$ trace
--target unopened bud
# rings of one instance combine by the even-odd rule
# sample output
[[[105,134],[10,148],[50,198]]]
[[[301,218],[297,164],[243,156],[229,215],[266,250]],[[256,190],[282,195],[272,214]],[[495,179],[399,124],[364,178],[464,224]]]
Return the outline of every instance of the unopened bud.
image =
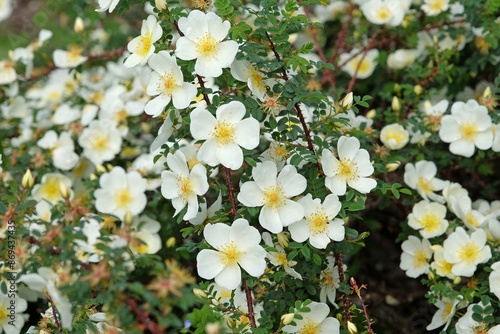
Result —
[[[27,170],[23,176],[22,179],[22,186],[25,188],[29,188],[33,186],[34,184],[34,180],[32,175],[30,169],[27,169]]]
[[[368,111],[365,117],[369,119],[373,119],[376,115],[376,110],[374,109],[370,109],[372,110]]]
[[[205,327],[205,333],[208,334],[218,334],[220,331],[220,327],[219,323],[218,323],[212,322],[214,323],[207,323]]]
[[[386,164],[385,167],[386,168],[388,172],[393,172],[398,169],[402,162],[398,161],[397,162],[389,163]]]
[[[92,181],[97,179],[97,176],[93,173],[91,173],[89,177]]]
[[[350,334],[357,334],[358,332],[356,325],[350,321],[347,322],[347,327]]]
[[[433,35],[433,42],[436,46],[438,43],[438,39],[436,35]]]
[[[420,85],[415,85],[413,90],[416,95],[420,95],[423,91],[423,87]]]
[[[107,170],[110,171],[112,170],[114,166],[113,165],[108,163],[106,166]]]
[[[288,235],[284,232],[280,232],[282,233],[278,233],[277,237],[279,245],[284,248],[288,247],[288,244],[289,240]]]
[[[456,285],[460,284],[461,282],[461,277],[457,276],[453,281],[453,284]]]
[[[392,100],[391,106],[392,108],[395,112],[399,112],[401,109],[401,105],[399,100],[395,95]]]
[[[176,241],[175,237],[170,237],[166,242],[167,249],[168,248],[170,248],[175,246]]]
[[[409,24],[408,19],[407,21],[406,19],[402,21],[401,26],[406,29],[407,27],[408,29]]]
[[[70,191],[66,185],[62,182],[60,182],[59,185],[59,191],[62,198],[66,200],[69,199],[71,194]]]
[[[430,247],[433,253],[434,253],[440,249],[444,247],[441,245],[433,245]]]
[[[133,216],[131,212],[132,211],[127,211],[127,213],[126,213],[123,221],[125,225],[131,225],[133,222]]]
[[[342,99],[342,107],[346,110],[347,110],[351,109],[353,102],[353,94],[354,93],[350,92]]]
[[[166,0],[155,0],[155,6],[158,10],[162,11],[166,9],[167,7]]]
[[[85,26],[83,21],[81,17],[77,17],[74,24],[74,30],[76,33],[80,33],[84,31]]]
[[[106,168],[102,165],[101,164],[97,164],[96,167],[96,171],[99,173],[105,173],[107,172]]]
[[[435,280],[435,276],[433,272],[431,270],[428,274],[428,276],[429,280],[433,281]]]
[[[293,320],[295,315],[293,314],[295,313],[289,313],[281,316],[281,323],[282,321],[283,325],[287,325],[291,323]]]
[[[393,88],[396,93],[399,93],[401,90],[401,86],[397,83],[395,83]]]
[[[194,288],[193,291],[194,294],[199,297],[205,299],[203,298],[207,298],[207,294],[202,290],[197,288]]]
[[[490,86],[487,86],[484,92],[483,93],[483,98],[489,98],[491,95],[491,91]]]
[[[426,110],[432,107],[432,103],[428,100],[427,99],[424,103],[424,110]]]
[[[229,328],[235,328],[235,323],[234,319],[233,319],[228,315],[227,314],[225,315],[224,316],[226,324]]]

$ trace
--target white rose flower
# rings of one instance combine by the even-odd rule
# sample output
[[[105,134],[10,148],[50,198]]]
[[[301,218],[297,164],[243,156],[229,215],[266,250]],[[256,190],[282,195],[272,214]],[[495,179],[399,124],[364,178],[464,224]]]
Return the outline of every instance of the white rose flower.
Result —
[[[380,139],[384,145],[388,148],[392,150],[398,150],[404,147],[409,141],[409,132],[400,124],[395,123],[393,124],[387,125],[382,128],[380,135]]]
[[[167,156],[167,162],[170,170],[161,172],[162,179],[161,192],[165,198],[172,200],[172,204],[176,210],[173,216],[176,216],[187,204],[188,208],[186,213],[183,220],[189,220],[197,216],[198,210],[198,201],[197,196],[203,196],[208,190],[209,186],[207,181],[206,168],[200,164],[195,164],[190,173],[184,154],[178,151],[173,154],[169,153]]]
[[[93,164],[102,164],[103,162],[112,160],[121,150],[122,138],[119,131],[111,120],[95,120],[90,123],[88,127],[83,130],[78,140],[79,145],[83,148],[83,155],[89,159]]]
[[[283,331],[291,334],[295,333],[299,334],[306,333],[319,333],[340,334],[340,323],[336,318],[328,317],[330,310],[327,304],[323,303],[312,302],[307,306],[311,311],[306,313],[301,312],[297,312],[297,314],[301,315],[303,319],[294,319],[295,325],[290,324],[283,327]]]
[[[377,186],[377,181],[368,177],[375,171],[370,161],[369,153],[364,149],[360,149],[360,143],[358,139],[354,137],[350,137],[342,136],[338,141],[337,148],[339,159],[336,158],[331,151],[324,149],[322,153],[322,158],[321,162],[323,171],[326,174],[325,185],[334,195],[340,196],[346,194],[346,185],[364,194],[368,193]]]
[[[235,171],[243,165],[243,154],[241,147],[250,150],[255,148],[259,142],[259,125],[258,121],[251,117],[243,119],[246,112],[245,106],[241,102],[233,101],[229,103],[221,106],[217,109],[215,118],[208,110],[200,108],[193,110],[191,114],[191,122],[190,127],[193,138],[197,140],[205,140],[198,152],[198,160],[202,161],[211,166],[215,166],[220,164]]]
[[[416,204],[413,208],[412,213],[409,214],[408,219],[408,225],[414,229],[419,231],[422,236],[427,239],[441,235],[445,232],[449,224],[445,218],[447,210],[445,206],[439,203],[433,202],[428,202],[424,200]]]
[[[441,120],[441,127],[439,133],[441,140],[450,144],[449,148],[451,153],[467,157],[471,157],[475,151],[475,147],[482,150],[490,149],[493,143],[492,120],[488,113],[488,109],[474,100],[470,100],[466,103],[460,101],[454,103],[451,108],[451,115],[445,115]]]
[[[250,181],[243,184],[237,197],[239,202],[248,207],[258,207],[263,206],[259,216],[259,222],[264,228],[273,233],[280,233],[284,227],[288,226],[304,217],[304,208],[298,203],[289,198],[299,195],[306,189],[307,181],[302,175],[298,174],[295,167],[291,165],[286,165],[278,175],[277,167],[275,163],[271,161],[256,164],[258,165],[252,169],[252,174],[254,181]]]
[[[450,234],[443,244],[444,250],[444,257],[447,262],[454,264],[452,271],[453,274],[459,276],[471,277],[476,270],[478,264],[487,262],[492,257],[490,247],[486,244],[487,240],[487,236],[485,231],[481,229],[476,230],[469,236],[465,230],[461,227],[458,227],[454,232]]]
[[[416,278],[421,275],[429,273],[429,261],[432,256],[431,243],[426,239],[421,240],[414,236],[409,236],[408,240],[404,241],[401,246],[403,251],[401,255],[401,259],[400,268],[405,271],[407,276],[412,278]]]
[[[127,48],[131,54],[124,63],[124,66],[129,67],[133,67],[139,64],[143,67],[155,51],[155,47],[153,44],[160,39],[163,33],[161,26],[153,15],[149,15],[147,19],[143,21],[141,29],[141,35],[133,39],[128,43]]]
[[[197,268],[199,276],[205,279],[211,279],[215,278],[215,282],[222,287],[231,290],[236,289],[241,282],[241,271],[240,266],[249,274],[254,277],[258,277],[263,274],[266,268],[266,251],[259,244],[261,240],[261,236],[259,232],[256,228],[250,226],[247,220],[243,219],[236,219],[231,226],[220,223],[207,225],[203,232],[204,237],[208,244],[218,250],[203,249],[197,256]]]
[[[224,21],[214,13],[210,12],[206,14],[198,10],[194,10],[189,13],[188,17],[183,17],[179,19],[178,24],[180,30],[184,35],[177,40],[176,51],[176,56],[181,59],[186,60],[191,60],[196,59],[195,70],[196,74],[202,76],[217,77],[222,74],[222,69],[230,66],[234,59],[238,50],[238,44],[234,41],[228,41],[222,42],[227,36],[231,25],[229,21]]]
[[[175,58],[171,56],[167,51],[161,51],[157,54],[153,54],[147,63],[154,71],[151,76],[147,90],[147,94],[151,96],[159,95],[148,102],[145,107],[146,114],[156,117],[160,114],[172,99],[174,107],[178,109],[183,109],[189,106],[190,102],[197,94],[197,90],[195,84],[184,82],[182,71],[178,65]]]
[[[341,204],[337,196],[332,194],[328,195],[322,204],[319,198],[313,199],[311,193],[307,195],[297,201],[304,207],[305,218],[290,225],[289,228],[293,240],[297,242],[301,243],[309,239],[310,244],[314,247],[320,249],[326,249],[331,240],[338,241],[342,241],[345,235],[344,220],[335,217],[341,209]]]

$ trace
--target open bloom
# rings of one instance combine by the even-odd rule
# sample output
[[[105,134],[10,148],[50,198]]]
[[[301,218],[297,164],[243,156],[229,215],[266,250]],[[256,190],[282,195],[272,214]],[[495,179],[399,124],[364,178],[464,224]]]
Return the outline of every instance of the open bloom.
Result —
[[[207,180],[206,169],[202,164],[195,164],[190,173],[184,154],[177,150],[174,154],[169,153],[167,156],[167,161],[170,171],[163,171],[161,175],[162,179],[161,193],[166,198],[172,200],[172,204],[176,210],[173,216],[176,216],[187,204],[188,208],[186,213],[183,220],[189,220],[197,216],[198,208],[198,201],[197,196],[201,196],[205,194],[209,187]]]
[[[200,276],[205,279],[211,279],[215,278],[215,282],[222,287],[233,291],[241,282],[241,271],[240,266],[249,274],[254,277],[258,277],[263,274],[266,268],[266,251],[259,244],[261,240],[261,235],[257,229],[249,225],[248,221],[244,219],[236,219],[231,226],[220,223],[207,225],[203,232],[205,240],[213,247],[218,250],[203,249],[197,256],[197,269]]]
[[[59,200],[63,200],[60,190],[61,185],[67,189],[71,189],[72,181],[66,176],[62,174],[58,173],[46,173],[42,178],[41,183],[34,186],[32,193],[33,199],[38,201],[42,200],[46,200],[52,204],[56,204]]]
[[[416,190],[422,198],[428,201],[431,200],[443,203],[444,201],[443,197],[434,193],[434,191],[442,190],[447,184],[446,182],[435,177],[437,172],[437,166],[431,161],[420,160],[414,166],[411,162],[405,166],[404,181],[409,187]]]
[[[266,93],[266,88],[274,83],[272,79],[264,79],[265,75],[256,68],[250,64],[247,60],[235,60],[231,66],[231,74],[235,79],[239,81],[246,82],[249,88],[255,96],[259,98],[260,100],[264,100],[264,96]]]
[[[238,44],[234,41],[228,41],[222,42],[226,37],[230,28],[230,21],[224,21],[214,13],[210,12],[206,14],[198,10],[194,10],[189,13],[188,17],[179,18],[178,25],[184,36],[180,37],[176,46],[176,56],[181,59],[186,60],[191,60],[196,59],[195,70],[196,74],[202,76],[217,77],[222,74],[222,68],[228,67],[233,61],[238,50]]]
[[[297,312],[297,314],[301,315],[303,319],[294,319],[295,325],[290,324],[283,327],[283,332],[300,334],[305,333],[316,333],[318,334],[323,333],[336,334],[340,333],[340,323],[336,318],[328,317],[330,310],[327,304],[323,303],[312,302],[307,306],[311,311],[306,313],[301,312]]]
[[[497,296],[500,300],[500,260],[499,262],[495,262],[491,267],[493,271],[490,273],[489,278],[490,291]]]
[[[372,23],[377,24],[386,24],[389,26],[399,26],[402,22],[405,15],[405,11],[401,5],[402,1],[398,0],[370,0],[363,3],[360,7],[366,19]]]
[[[425,328],[429,331],[433,330],[445,325],[443,329],[445,332],[448,327],[452,319],[455,314],[457,308],[461,308],[461,302],[464,297],[460,296],[453,300],[449,298],[445,297],[439,300],[434,304],[438,309],[434,315],[432,319],[430,324]]]
[[[387,64],[389,68],[399,70],[411,65],[420,54],[420,51],[413,49],[399,49],[389,55],[387,59]]]
[[[132,53],[123,64],[127,67],[133,67],[140,63],[141,67],[145,65],[155,50],[155,46],[153,44],[161,38],[163,32],[161,27],[154,15],[149,15],[147,19],[143,21],[141,29],[141,35],[131,40],[127,46],[128,51]]]
[[[273,233],[280,233],[284,227],[301,219],[304,217],[304,208],[298,203],[288,198],[301,194],[306,189],[307,183],[306,179],[302,175],[298,174],[295,167],[291,165],[286,165],[278,175],[277,167],[274,162],[268,161],[259,164],[251,170],[254,181],[250,181],[243,184],[238,195],[238,201],[244,205],[250,207],[263,207],[259,216],[259,222],[264,228]]]
[[[269,262],[275,266],[281,266],[286,273],[291,276],[298,279],[302,280],[302,276],[296,271],[292,268],[298,263],[296,261],[290,260],[290,262],[287,258],[287,253],[280,244],[274,244],[270,233],[263,231],[262,238],[266,246],[276,248],[277,252],[272,251],[268,252],[266,256],[269,260]]]
[[[404,147],[408,143],[409,139],[409,133],[404,127],[396,123],[394,123],[383,127],[380,134],[380,139],[384,145],[388,148],[392,150],[398,150]]]
[[[327,299],[334,307],[338,309],[338,305],[336,303],[336,292],[340,285],[340,279],[339,272],[338,268],[335,263],[335,259],[331,256],[327,256],[328,267],[322,271],[320,277],[321,280],[320,283],[321,288],[320,293],[320,302],[325,303],[327,302]],[[343,267],[344,271],[347,270],[347,266],[345,264]]]
[[[57,133],[53,130],[48,130],[45,134],[37,143],[38,146],[45,149],[49,149],[51,152],[54,166],[62,170],[69,170],[76,166],[79,160],[79,156],[74,152],[74,145],[73,141],[69,132],[63,131],[58,138]]]
[[[429,272],[429,265],[428,261],[431,259],[432,255],[431,246],[430,242],[426,239],[421,240],[414,236],[409,236],[408,240],[404,241],[401,246],[403,251],[401,255],[401,259],[400,268],[405,271],[407,276],[410,277],[415,278],[421,275]]]
[[[491,148],[493,141],[492,122],[491,118],[488,114],[488,109],[474,100],[470,100],[466,103],[460,101],[454,103],[451,108],[451,115],[445,115],[441,120],[441,127],[439,133],[441,140],[450,144],[449,148],[451,153],[467,157],[471,157],[475,151],[475,146],[479,149],[484,150]]]
[[[97,210],[101,212],[115,215],[123,220],[127,212],[130,211],[132,215],[136,215],[142,212],[146,206],[147,200],[145,193],[147,185],[147,181],[139,173],[134,171],[127,173],[122,167],[116,166],[108,173],[102,174],[99,181],[100,188],[96,190],[94,194],[96,199],[95,205]]]
[[[78,66],[85,62],[89,58],[81,55],[82,49],[77,46],[69,51],[63,50],[55,50],[53,54],[54,63],[56,67],[65,68],[73,68]]]
[[[447,262],[454,264],[452,270],[453,275],[471,277],[474,273],[478,264],[487,262],[492,257],[490,247],[486,244],[487,238],[486,232],[481,229],[476,230],[469,236],[465,230],[461,227],[458,227],[444,242],[444,257]]]
[[[325,186],[334,194],[338,196],[346,194],[346,184],[352,188],[364,194],[369,193],[377,184],[376,180],[367,177],[375,171],[370,161],[369,153],[364,149],[360,149],[360,143],[358,139],[354,137],[350,137],[342,136],[338,141],[337,148],[339,159],[336,158],[330,150],[324,149],[322,153],[322,160],[321,160],[323,171],[326,175]]]
[[[376,60],[379,55],[379,51],[376,49],[372,49],[365,54],[365,57],[363,52],[360,52],[360,49],[355,48],[349,53],[344,53],[339,56],[339,64],[345,64],[341,69],[345,71],[352,77],[356,75],[358,79],[363,79],[367,78],[372,75],[375,69],[376,65]]]
[[[3,294],[3,292],[0,292],[0,333],[13,334],[20,334],[27,318],[27,315],[22,313],[27,310],[27,300],[18,297],[17,293],[13,293],[9,291],[9,294]],[[4,278],[5,282],[8,279]]]
[[[198,152],[198,160],[203,161],[211,166],[215,166],[219,163],[228,168],[235,170],[241,167],[243,163],[243,154],[241,147],[250,150],[255,148],[259,142],[259,125],[258,121],[251,117],[243,119],[246,112],[245,106],[240,101],[233,101],[229,103],[221,106],[217,109],[215,118],[208,110],[201,108],[197,108],[191,112],[191,123],[190,127],[192,136],[198,140],[206,140],[200,148]]]
[[[78,140],[79,145],[83,148],[83,155],[96,165],[111,160],[120,152],[121,148],[122,139],[119,131],[111,120],[95,120],[90,123],[88,127],[83,130]]]
[[[344,221],[338,218],[334,218],[340,210],[341,204],[337,196],[332,194],[328,195],[322,204],[319,198],[313,199],[311,194],[308,194],[297,202],[304,207],[305,218],[290,225],[289,228],[293,240],[301,243],[309,239],[310,244],[316,248],[325,249],[331,240],[338,241],[343,241],[345,233]]]
[[[447,210],[445,206],[439,203],[433,202],[421,201],[413,207],[413,211],[408,215],[408,225],[414,229],[419,231],[422,236],[427,239],[441,235],[445,232],[449,224],[445,218]]]
[[[449,7],[449,0],[424,0],[424,4],[420,8],[424,11],[427,16],[436,16],[442,12],[447,10]]]
[[[438,245],[434,245],[433,247],[434,255],[433,253],[434,260],[431,264],[431,268],[434,269],[439,276],[446,277],[452,280],[457,276],[453,274],[451,270],[452,270],[453,264],[450,263],[445,260],[444,255],[444,250],[442,246]]]
[[[197,94],[197,90],[195,84],[183,82],[183,75],[177,63],[175,58],[171,56],[167,51],[161,51],[157,54],[153,54],[149,60],[148,64],[154,71],[151,76],[147,90],[147,94],[151,96],[159,95],[147,103],[145,107],[145,112],[149,115],[156,117],[160,114],[172,99],[174,107],[178,109],[182,109],[186,108]]]
[[[96,11],[101,12],[107,11],[110,13],[113,11],[118,4],[120,0],[100,0],[98,1],[100,8],[98,9],[96,9]]]

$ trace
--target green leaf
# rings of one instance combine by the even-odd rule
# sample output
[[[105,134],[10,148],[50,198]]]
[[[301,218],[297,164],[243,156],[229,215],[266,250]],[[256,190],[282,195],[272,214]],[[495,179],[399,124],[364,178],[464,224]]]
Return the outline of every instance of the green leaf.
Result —
[[[306,246],[302,248],[301,247],[301,252],[304,257],[306,260],[310,260],[311,256],[311,254],[310,249]]]

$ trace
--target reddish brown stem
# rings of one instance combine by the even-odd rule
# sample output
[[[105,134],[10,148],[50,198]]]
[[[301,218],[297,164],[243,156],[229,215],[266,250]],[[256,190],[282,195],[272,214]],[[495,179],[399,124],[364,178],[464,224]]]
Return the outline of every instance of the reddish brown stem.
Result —
[[[234,216],[238,215],[237,214],[237,207],[235,198],[233,185],[231,179],[231,171],[230,169],[226,167],[222,167],[225,171],[226,178],[229,194],[229,198],[231,205],[231,214]]]
[[[322,62],[326,63],[330,62],[326,59],[326,57],[317,37],[313,26],[308,27],[311,33],[315,47],[316,50]],[[335,84],[331,70],[324,68],[324,73],[326,80],[330,83],[331,87],[335,88]],[[303,6],[304,10],[305,13],[308,19],[308,21],[312,22],[310,12],[307,6]],[[299,3],[303,1],[299,0]]]
[[[50,296],[51,295],[47,295],[48,298],[51,305],[53,315],[55,324],[58,329],[59,334],[62,334],[62,328],[59,322],[56,310],[52,300]]]
[[[342,292],[340,298],[342,299],[344,308],[344,323],[347,323],[347,321],[351,321],[352,317],[350,311],[351,302],[348,297],[346,293]],[[336,266],[339,273],[339,281],[341,282],[345,282],[344,268],[342,267],[344,266],[342,258],[342,254],[335,252],[334,254]]]
[[[352,77],[348,87],[346,93],[347,94],[352,91],[353,88],[356,80],[357,79],[357,75],[362,63],[368,52],[370,50],[374,47],[375,41],[377,37],[381,31],[381,28],[379,28],[372,37],[367,47],[365,47],[361,58],[357,65],[354,75]]]
[[[248,313],[248,317],[250,322],[250,326],[253,328],[257,328],[255,318],[253,306],[253,300],[250,287],[247,284],[247,277],[243,278],[243,284],[246,296],[247,301]]]
[[[160,334],[164,333],[163,329],[156,323],[153,321],[148,317],[148,313],[142,310],[137,304],[136,300],[132,298],[126,298],[125,302],[132,312],[133,312],[137,315],[139,320],[145,328],[149,330],[152,334]]]
[[[371,321],[368,315],[367,308],[362,298],[361,293],[361,288],[366,288],[365,284],[360,287],[358,287],[357,283],[353,277],[351,277],[351,285],[352,289],[357,295],[361,303],[366,320],[368,328],[368,334],[374,334],[374,333],[371,327]]]
[[[296,103],[294,107],[296,113],[303,128],[306,138],[306,140],[308,144],[308,148],[314,155],[315,153],[309,129],[305,121],[305,119],[298,103]],[[271,49],[273,52],[276,58],[280,63],[281,61],[281,57],[278,52],[277,52],[274,44],[271,39],[271,38],[267,32],[266,31],[266,35],[268,40],[270,44]],[[284,67],[282,67],[282,72],[283,78],[286,82],[289,80],[288,76]],[[319,170],[319,164],[317,167],[318,167]]]

